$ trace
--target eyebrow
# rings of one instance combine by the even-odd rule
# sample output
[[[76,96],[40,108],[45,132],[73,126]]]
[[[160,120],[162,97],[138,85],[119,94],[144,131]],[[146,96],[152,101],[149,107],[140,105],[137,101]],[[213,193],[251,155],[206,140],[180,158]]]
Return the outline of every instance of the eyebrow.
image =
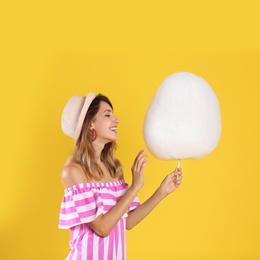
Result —
[[[103,113],[103,114],[107,112],[113,113],[112,112],[112,110],[110,109],[106,109]]]

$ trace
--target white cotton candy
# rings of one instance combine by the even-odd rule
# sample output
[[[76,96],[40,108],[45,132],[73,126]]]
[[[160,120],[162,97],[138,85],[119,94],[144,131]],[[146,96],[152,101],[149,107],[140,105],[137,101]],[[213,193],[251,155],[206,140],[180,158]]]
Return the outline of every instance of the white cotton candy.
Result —
[[[166,78],[154,96],[146,113],[143,128],[143,132],[145,143],[152,154],[158,158],[167,160],[174,159],[197,159],[205,156],[214,150],[218,143],[221,133],[221,122],[219,105],[218,100],[215,94],[208,83],[204,79],[189,72],[180,72],[173,74]]]

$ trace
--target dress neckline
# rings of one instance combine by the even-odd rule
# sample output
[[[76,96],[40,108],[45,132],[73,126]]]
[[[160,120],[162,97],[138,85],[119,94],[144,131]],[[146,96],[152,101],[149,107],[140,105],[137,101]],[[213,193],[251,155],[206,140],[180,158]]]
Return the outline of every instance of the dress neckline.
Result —
[[[67,188],[65,188],[65,192],[67,192],[79,189],[86,188],[97,188],[108,187],[112,187],[121,185],[125,183],[125,180],[123,179],[120,180],[108,182],[89,182],[79,183]]]

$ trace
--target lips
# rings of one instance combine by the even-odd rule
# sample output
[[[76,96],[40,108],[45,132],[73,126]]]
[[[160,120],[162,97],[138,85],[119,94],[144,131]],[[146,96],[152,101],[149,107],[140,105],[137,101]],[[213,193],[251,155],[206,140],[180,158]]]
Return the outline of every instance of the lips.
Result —
[[[111,127],[110,129],[111,131],[116,132],[117,131],[117,127]]]

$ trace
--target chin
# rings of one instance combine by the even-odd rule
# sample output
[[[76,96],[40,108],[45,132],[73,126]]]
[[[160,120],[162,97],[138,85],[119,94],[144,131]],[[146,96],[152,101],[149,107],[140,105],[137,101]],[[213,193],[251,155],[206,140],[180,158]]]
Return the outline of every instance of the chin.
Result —
[[[111,139],[111,142],[114,142],[118,140],[118,137]]]

